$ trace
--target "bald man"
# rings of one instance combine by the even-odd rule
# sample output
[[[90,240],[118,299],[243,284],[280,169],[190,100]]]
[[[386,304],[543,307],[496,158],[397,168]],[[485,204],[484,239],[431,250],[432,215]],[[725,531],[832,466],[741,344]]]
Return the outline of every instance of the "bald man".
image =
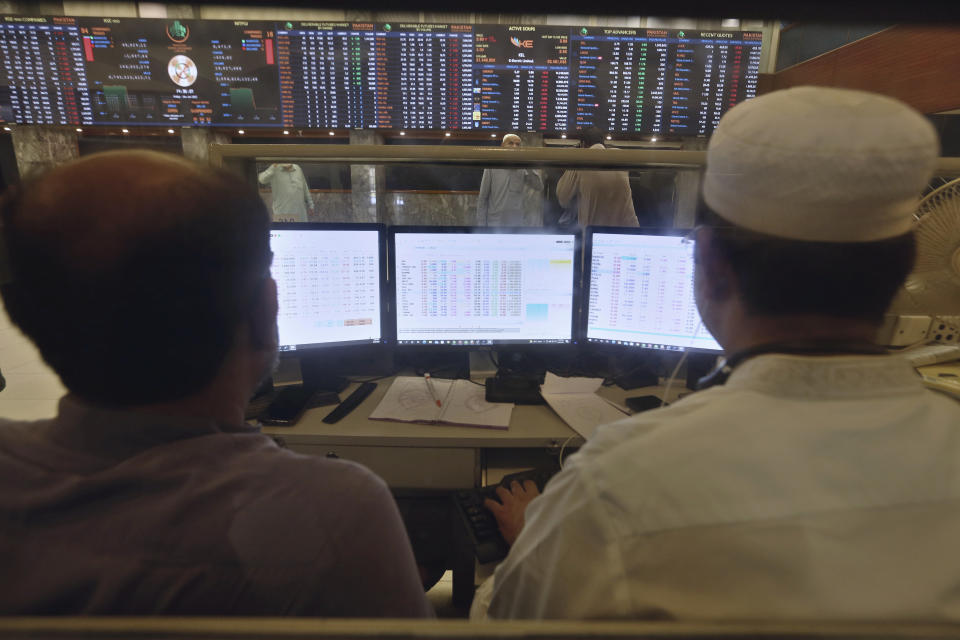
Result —
[[[477,214],[478,224],[486,226],[542,226],[543,188],[542,178],[534,168],[512,169],[497,169],[484,169],[477,206]],[[521,138],[515,134],[505,134],[501,146],[506,149],[516,149],[521,147]]]
[[[273,366],[276,356],[276,285],[270,276],[269,215],[255,190],[231,177],[202,169],[178,157],[142,151],[97,154],[60,167],[5,194],[0,211],[3,238],[2,295],[12,321],[31,339],[68,389],[55,418],[31,423],[0,422],[0,564],[6,589],[0,589],[0,614],[115,614],[375,616],[428,616],[430,612],[396,505],[384,482],[358,464],[292,453],[244,422],[244,409],[251,394]]]

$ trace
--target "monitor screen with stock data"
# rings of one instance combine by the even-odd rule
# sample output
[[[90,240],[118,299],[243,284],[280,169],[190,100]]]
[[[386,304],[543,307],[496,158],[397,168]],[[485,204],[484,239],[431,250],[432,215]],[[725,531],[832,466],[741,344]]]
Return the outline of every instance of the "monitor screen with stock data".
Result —
[[[280,351],[287,352],[346,346],[383,343],[387,340],[384,333],[386,272],[385,257],[385,226],[374,224],[274,223],[271,227],[270,244],[273,255],[271,274],[278,287],[278,323]]]
[[[694,261],[692,240],[683,236],[649,229],[631,229],[608,227],[587,227],[586,235],[584,323],[586,343],[594,345],[682,351],[686,349],[719,352],[722,348],[703,325],[694,299],[693,286]]]
[[[580,233],[525,228],[503,229],[476,227],[390,227],[391,290],[394,295],[397,344],[468,347],[504,345],[561,345],[574,343],[579,279]]]

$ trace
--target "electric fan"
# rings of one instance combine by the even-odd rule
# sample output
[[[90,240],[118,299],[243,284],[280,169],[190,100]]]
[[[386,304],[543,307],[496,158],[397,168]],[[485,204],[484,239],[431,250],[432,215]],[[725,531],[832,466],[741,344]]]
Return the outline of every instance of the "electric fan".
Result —
[[[881,342],[891,346],[915,346],[920,344],[957,345],[960,341],[960,178],[948,182],[930,193],[921,200],[915,213],[915,229],[917,241],[917,259],[913,270],[891,304],[881,336]],[[952,357],[945,353],[941,357]]]

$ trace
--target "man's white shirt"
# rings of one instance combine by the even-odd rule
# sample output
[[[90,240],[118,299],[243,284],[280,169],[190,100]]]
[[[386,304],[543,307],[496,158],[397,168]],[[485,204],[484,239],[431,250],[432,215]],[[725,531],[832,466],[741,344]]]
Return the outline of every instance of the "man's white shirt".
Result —
[[[641,414],[601,428],[527,508],[525,528],[495,575],[489,615],[496,618],[644,618],[736,620],[927,620],[960,619],[960,403],[925,389],[911,367],[896,356],[815,357],[764,355],[747,360],[734,371],[726,385],[694,394],[668,408]]]

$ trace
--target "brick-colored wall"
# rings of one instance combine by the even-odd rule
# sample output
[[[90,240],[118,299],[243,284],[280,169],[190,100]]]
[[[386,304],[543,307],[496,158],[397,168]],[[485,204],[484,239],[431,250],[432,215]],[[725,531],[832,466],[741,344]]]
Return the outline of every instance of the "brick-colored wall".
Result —
[[[933,113],[960,108],[960,27],[910,26],[896,26],[794,66],[774,74],[773,90],[802,85],[833,86],[868,90],[898,98],[925,113]]]

